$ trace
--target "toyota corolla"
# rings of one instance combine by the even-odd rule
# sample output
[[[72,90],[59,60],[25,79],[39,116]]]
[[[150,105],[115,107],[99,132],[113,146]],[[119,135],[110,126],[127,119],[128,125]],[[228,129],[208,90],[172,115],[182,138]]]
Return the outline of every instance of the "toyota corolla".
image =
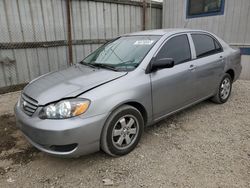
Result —
[[[225,103],[230,96],[233,82],[238,79],[242,68],[240,62],[240,51],[232,48],[214,34],[199,30],[177,29],[166,29],[138,32],[121,36],[105,44],[78,63],[64,70],[49,73],[30,82],[24,89],[15,107],[17,125],[30,143],[40,150],[53,155],[61,156],[74,157],[102,150],[113,156],[119,156],[127,154],[135,148],[141,138],[144,128],[170,115],[202,101],[208,99],[220,104]]]

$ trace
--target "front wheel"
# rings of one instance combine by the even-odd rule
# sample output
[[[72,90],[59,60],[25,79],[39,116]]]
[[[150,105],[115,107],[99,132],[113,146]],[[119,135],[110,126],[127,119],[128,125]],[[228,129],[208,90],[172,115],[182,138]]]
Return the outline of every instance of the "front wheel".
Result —
[[[231,93],[232,85],[232,79],[230,75],[226,73],[223,77],[221,81],[218,90],[217,88],[217,92],[216,94],[211,100],[216,103],[221,104],[226,102],[229,98]]]
[[[133,107],[128,105],[124,105],[113,112],[110,116],[105,124],[102,132],[101,141],[101,147],[103,151],[112,156],[121,156],[127,154],[133,150],[135,148],[139,141],[143,132],[144,124],[143,118],[141,114],[137,109]]]

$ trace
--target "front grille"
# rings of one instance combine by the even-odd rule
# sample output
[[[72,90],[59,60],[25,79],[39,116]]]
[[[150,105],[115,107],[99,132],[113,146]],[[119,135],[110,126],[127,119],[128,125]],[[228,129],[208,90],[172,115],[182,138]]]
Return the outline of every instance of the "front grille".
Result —
[[[20,101],[20,105],[25,114],[29,115],[27,116],[32,116],[38,107],[38,102],[25,94],[22,94],[21,97]]]

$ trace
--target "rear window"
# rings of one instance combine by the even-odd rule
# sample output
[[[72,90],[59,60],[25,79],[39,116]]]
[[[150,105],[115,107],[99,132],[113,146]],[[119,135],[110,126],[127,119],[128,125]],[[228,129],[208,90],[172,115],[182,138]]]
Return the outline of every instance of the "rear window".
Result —
[[[208,35],[202,34],[193,34],[191,35],[195,46],[197,58],[204,57],[210,55],[212,55],[218,53],[222,51],[222,47],[221,46],[215,39]]]

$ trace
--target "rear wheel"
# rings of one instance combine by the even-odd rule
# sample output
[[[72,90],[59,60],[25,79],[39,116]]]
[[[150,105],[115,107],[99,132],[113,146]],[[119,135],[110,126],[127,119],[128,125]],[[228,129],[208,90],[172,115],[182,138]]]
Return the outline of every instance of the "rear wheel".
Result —
[[[143,132],[144,124],[143,118],[141,114],[137,109],[133,107],[128,105],[124,105],[113,112],[108,119],[103,129],[101,140],[101,147],[103,151],[112,156],[119,156],[124,155],[130,152],[135,148],[139,141]]]
[[[231,93],[232,85],[232,79],[230,75],[226,73],[223,77],[220,84],[216,94],[211,100],[216,103],[221,104],[226,102],[229,98]]]

